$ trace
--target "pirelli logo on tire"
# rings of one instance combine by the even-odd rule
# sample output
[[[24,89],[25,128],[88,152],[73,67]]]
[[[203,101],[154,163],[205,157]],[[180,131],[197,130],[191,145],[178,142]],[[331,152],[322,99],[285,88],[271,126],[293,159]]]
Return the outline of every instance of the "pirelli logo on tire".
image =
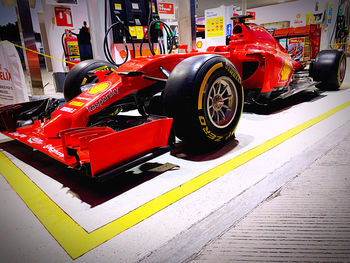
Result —
[[[223,139],[227,140],[228,139],[234,135],[234,130],[233,130],[228,134],[226,136],[222,136],[214,134],[208,127],[204,117],[203,116],[199,116],[199,120],[202,127],[202,129],[205,135],[210,139],[214,141],[219,142],[223,140]]]
[[[207,84],[208,80],[215,70],[216,70],[223,67],[223,63],[221,62],[220,62],[211,67],[206,74],[203,80],[200,88],[199,93],[198,99],[199,121],[203,129],[203,131],[207,138],[208,138],[214,141],[221,141],[222,137],[223,136],[218,136],[211,131],[207,125],[205,118],[203,115],[203,97],[205,88]]]
[[[234,77],[236,81],[240,84],[242,83],[240,76],[236,73],[228,63],[225,63],[225,67],[228,72]]]
[[[204,90],[209,78],[213,73],[216,70],[222,67],[223,67],[223,63],[221,62],[216,64],[211,68],[210,68],[203,79],[199,92],[198,101],[198,110],[201,110],[203,107],[203,96]]]

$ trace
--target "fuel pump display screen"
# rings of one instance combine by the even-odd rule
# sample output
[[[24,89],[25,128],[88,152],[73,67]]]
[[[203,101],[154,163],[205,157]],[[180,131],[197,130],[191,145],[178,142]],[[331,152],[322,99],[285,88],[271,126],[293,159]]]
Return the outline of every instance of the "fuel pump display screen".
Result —
[[[110,0],[110,11],[112,24],[118,21],[118,17],[129,31],[132,38],[133,42],[141,42],[147,29],[150,8],[149,7],[151,1],[152,3],[152,15],[158,17],[158,13],[157,2],[154,0],[153,1],[147,0]],[[121,26],[113,27],[113,43],[123,43],[123,38],[126,38],[127,43],[131,42],[129,34],[125,34],[124,30]]]

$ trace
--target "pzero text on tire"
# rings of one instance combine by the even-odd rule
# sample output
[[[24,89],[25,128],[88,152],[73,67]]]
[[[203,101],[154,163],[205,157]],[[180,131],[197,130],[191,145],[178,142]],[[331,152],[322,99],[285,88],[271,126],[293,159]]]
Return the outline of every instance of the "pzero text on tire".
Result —
[[[82,92],[81,87],[87,84],[92,83],[98,79],[95,75],[88,73],[92,71],[102,70],[106,70],[113,71],[117,67],[105,61],[99,60],[90,60],[86,60],[75,65],[69,72],[64,82],[64,86],[63,91],[65,100],[68,101],[72,100],[73,98],[77,96]]]
[[[311,65],[310,74],[315,81],[321,81],[321,83],[315,86],[323,90],[337,90],[341,85],[345,77],[346,69],[346,57],[344,51],[340,50],[322,50],[317,54],[315,62]]]
[[[174,118],[174,123],[176,136],[186,142],[196,144],[203,147],[220,145],[233,138],[234,138],[234,132],[240,119],[243,107],[243,91],[240,77],[233,64],[222,56],[212,54],[194,56],[186,59],[179,63],[171,73],[168,80],[163,94],[164,100],[165,111],[167,115]]]

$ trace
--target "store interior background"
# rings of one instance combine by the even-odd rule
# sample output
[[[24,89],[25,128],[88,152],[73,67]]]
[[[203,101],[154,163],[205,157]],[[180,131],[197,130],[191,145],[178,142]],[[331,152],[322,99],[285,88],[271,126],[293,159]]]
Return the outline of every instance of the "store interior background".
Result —
[[[203,202],[196,196],[180,201],[184,202],[170,207],[169,218],[165,215],[169,210],[159,213],[151,218],[155,223],[146,220],[134,229],[124,235],[105,243],[97,249],[81,257],[79,263],[91,259],[90,262],[102,262],[102,255],[107,255],[106,262],[115,260],[116,256],[124,256],[125,261],[131,262],[135,257],[147,255],[148,251],[158,248],[155,239],[162,245],[161,241],[168,241],[173,233],[184,233],[180,226],[188,227],[185,223],[191,225],[201,219],[202,214],[206,215],[207,207],[214,209],[221,202],[220,197],[224,196],[223,200],[232,199],[231,194],[224,195],[230,191],[223,191],[223,186],[234,185],[237,193],[241,191],[240,186],[250,184],[249,170],[242,169],[236,172],[241,174],[239,178],[248,180],[237,181],[244,183],[237,184],[236,176],[231,178],[236,181],[231,184],[227,181],[215,182],[219,185],[209,186],[213,190],[213,194],[203,191],[203,196],[216,196],[207,202]],[[334,30],[338,4],[350,2],[346,0],[301,0],[297,1],[265,0],[244,1],[238,0],[221,0],[217,1],[207,0],[195,0],[197,18],[204,17],[204,10],[218,7],[222,5],[231,5],[242,6],[242,2],[246,2],[247,11],[256,12],[256,19],[252,22],[262,24],[287,22],[291,26],[301,21],[305,24],[306,13],[323,12],[333,3],[334,9],[332,15],[331,23],[325,23],[322,27],[321,49],[326,49],[333,45],[331,37]],[[60,262],[71,260],[41,224],[35,221],[37,228],[30,228],[32,220],[36,219],[19,199],[18,203],[22,206],[14,206],[8,211],[12,229],[25,229],[24,234],[19,231],[18,238],[19,242],[10,243],[13,239],[3,241],[8,244],[16,244],[13,255],[17,255],[22,261],[25,257],[28,263],[30,259],[42,257],[47,263],[55,257]],[[115,203],[124,202],[119,199],[109,203],[105,206],[91,205],[96,210],[87,210],[88,204],[86,200],[81,201],[77,196],[92,192],[86,191],[85,185],[81,186],[62,172],[63,168],[55,171],[61,180],[54,180],[48,176],[44,176],[43,184],[49,182],[47,189],[54,186],[53,196],[64,205],[68,204],[68,209],[79,207],[76,213],[82,221],[93,226],[100,224],[95,218],[111,219],[115,215],[111,212],[121,213],[122,209]],[[252,118],[250,114],[240,125],[247,130],[237,135],[240,142],[240,149],[244,149],[245,144],[249,144],[254,138],[256,131],[271,136],[271,128],[275,117],[280,121],[279,129],[287,127],[291,128],[308,118],[307,113],[318,115],[333,105],[328,105],[320,99],[313,104],[306,104],[307,108],[291,107],[291,111],[283,111],[280,116],[274,115],[255,114]],[[53,23],[54,13],[54,6],[46,5],[46,0],[29,0],[36,5],[30,9],[36,43],[36,47],[39,52],[64,60],[64,55],[61,43],[61,36],[66,28],[57,26]],[[72,13],[74,26],[67,28],[78,32],[86,20],[92,34],[92,42],[94,49],[94,58],[105,60],[102,48],[103,38],[94,36],[99,32],[104,35],[104,6],[102,0],[79,0],[79,6],[70,6]],[[250,173],[262,175],[268,174],[273,167],[283,164],[288,156],[289,159],[292,153],[297,152],[295,148],[299,145],[305,147],[314,143],[321,139],[325,138],[327,129],[323,127],[331,128],[335,123],[329,118],[328,122],[321,123],[321,133],[315,125],[307,132],[313,140],[307,141],[307,145],[302,139],[296,138],[283,146],[286,152],[282,152],[279,147],[264,159],[257,160],[261,166],[254,163],[250,165],[258,167]],[[18,49],[22,57],[22,63],[25,73],[27,83],[26,87],[33,98],[37,98],[46,96],[63,98],[62,92],[57,92],[57,86],[54,75],[69,72],[64,62],[39,56],[41,71],[42,85],[45,94],[33,94],[30,80],[24,60],[23,51]],[[8,40],[19,45],[23,46],[16,26],[17,18],[15,7],[5,7],[3,3],[12,1],[0,0],[0,40]],[[189,171],[206,170],[205,162],[198,162],[198,166],[194,168],[187,166],[181,158],[170,156],[170,162],[176,158],[176,164],[180,162],[181,170],[185,173]],[[177,16],[180,0],[157,0],[161,2],[168,2],[175,3]],[[150,187],[146,183],[141,186],[152,190],[143,192],[143,195],[161,187]],[[137,230],[144,226],[150,231],[141,236]],[[340,96],[345,93],[338,92],[334,100],[346,100]],[[260,172],[260,167],[266,167],[266,162],[271,162],[272,166]],[[176,226],[165,228],[166,224],[171,224],[173,220],[178,221]],[[157,180],[166,186],[163,177],[158,177]],[[9,187],[9,192],[18,198],[17,194]],[[173,20],[167,20],[166,23],[176,23],[177,17]],[[191,207],[199,207],[204,210],[195,211]],[[350,73],[344,82],[348,86]],[[335,121],[348,118],[342,115]],[[350,49],[348,44],[346,51],[349,57]],[[273,134],[278,133],[278,129],[273,129]],[[271,156],[277,156],[273,163]],[[262,140],[263,136],[259,136],[257,141]],[[345,110],[342,114],[350,116]],[[42,242],[36,243],[42,236]],[[30,245],[26,244],[18,249],[22,245],[27,241]],[[178,206],[181,213],[176,213]],[[21,217],[27,222],[20,222]],[[133,244],[133,237],[138,241]],[[349,8],[343,12],[350,13]],[[193,210],[192,214],[188,213],[189,209]],[[47,249],[50,245],[55,249]],[[342,155],[339,160],[345,160]],[[35,233],[33,238],[29,233]],[[170,174],[168,178],[176,176]],[[137,242],[142,243],[135,247]],[[36,259],[32,262],[41,262]],[[152,235],[154,239],[147,238]],[[130,192],[131,197],[135,192]],[[129,254],[124,252],[129,249]],[[335,97],[329,96],[329,100]],[[111,184],[109,189],[115,186]],[[4,245],[5,250],[9,247]],[[83,214],[82,210],[88,212]],[[194,235],[195,240],[199,238]],[[67,188],[67,181],[70,183]],[[213,187],[217,187],[217,192]],[[192,203],[193,199],[197,203]],[[294,121],[289,122],[290,118]],[[261,126],[252,126],[257,124]],[[136,188],[132,190],[139,191]],[[177,217],[173,215],[182,215]],[[129,259],[131,254],[133,258]],[[75,189],[79,188],[80,192]]]

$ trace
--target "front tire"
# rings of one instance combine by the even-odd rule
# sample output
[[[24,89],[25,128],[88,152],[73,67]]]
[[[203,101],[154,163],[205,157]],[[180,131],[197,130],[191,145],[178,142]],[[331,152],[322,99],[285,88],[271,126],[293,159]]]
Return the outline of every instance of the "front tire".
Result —
[[[346,67],[346,58],[345,53],[341,50],[323,50],[318,53],[315,61],[311,66],[310,70],[310,74],[315,81],[321,81],[321,83],[316,85],[319,89],[324,90],[337,90],[341,85],[345,77]]]
[[[81,87],[87,84],[97,82],[97,77],[93,74],[88,73],[99,70],[103,70],[114,71],[117,67],[105,61],[99,60],[86,60],[79,63],[72,68],[69,72],[64,82],[64,88],[63,90],[65,101],[70,101],[81,93],[82,93]]]
[[[209,54],[194,56],[186,59],[178,64],[171,73],[168,80],[163,95],[166,115],[174,118],[175,134],[186,143],[195,144],[206,148],[221,145],[234,137],[234,132],[240,119],[243,107],[243,91],[240,76],[232,63],[223,57],[218,55]]]

